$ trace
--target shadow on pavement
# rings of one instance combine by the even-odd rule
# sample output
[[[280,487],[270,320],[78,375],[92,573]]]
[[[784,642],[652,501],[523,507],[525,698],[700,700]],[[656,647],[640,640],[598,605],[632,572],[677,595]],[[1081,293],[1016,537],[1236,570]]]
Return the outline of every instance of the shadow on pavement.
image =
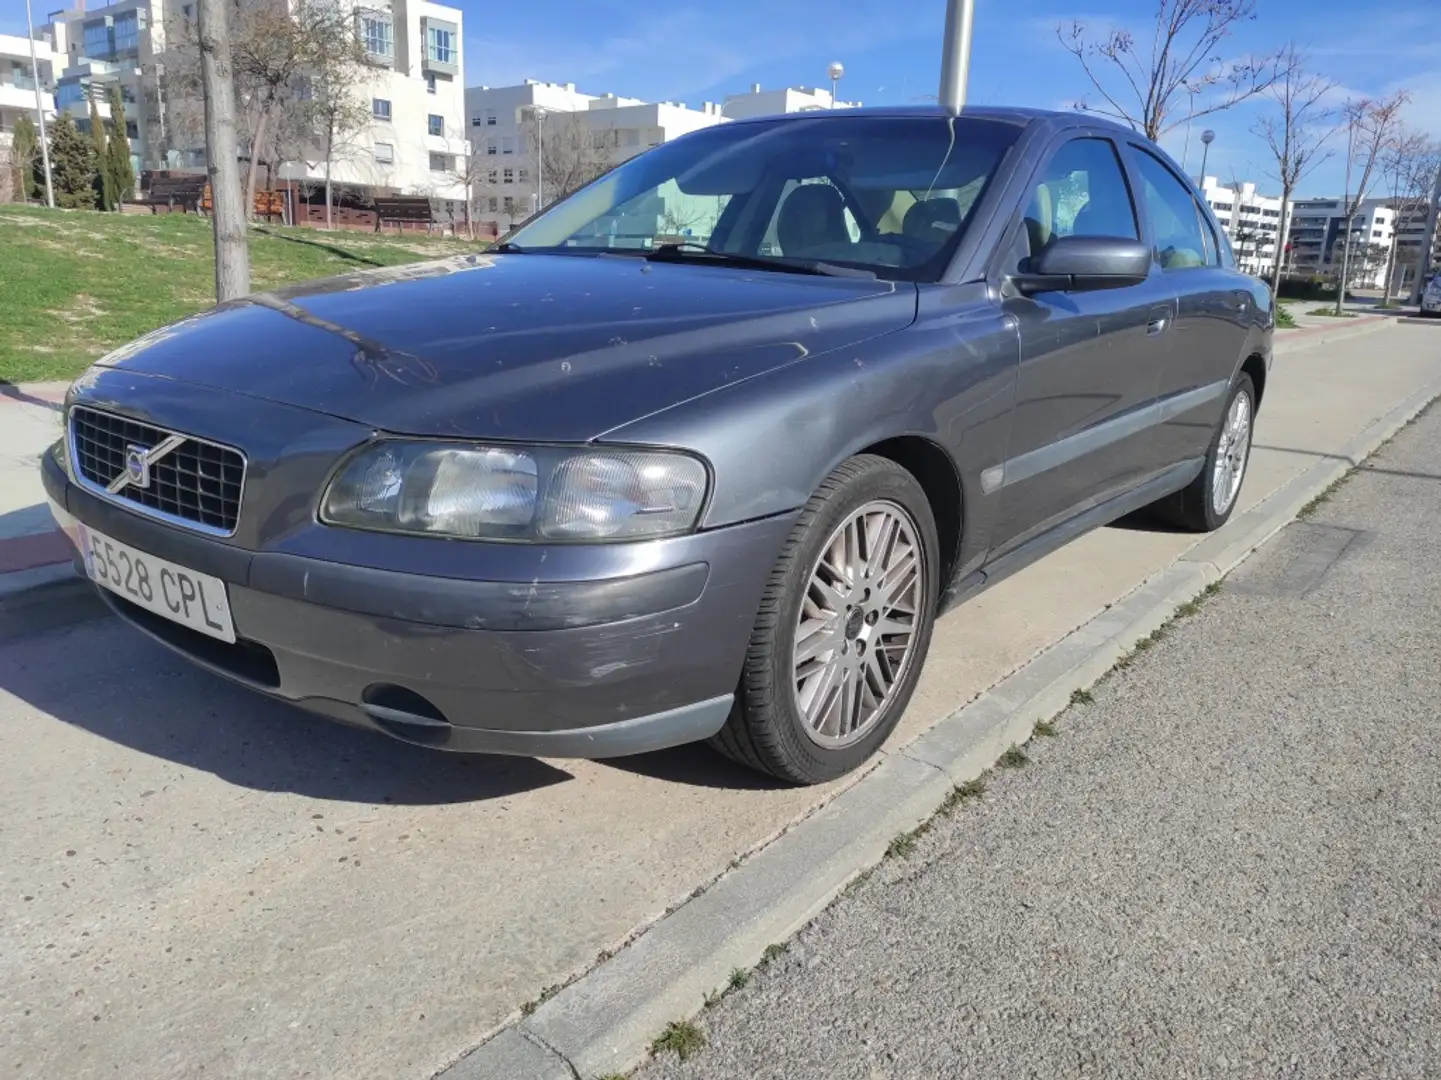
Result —
[[[34,396],[25,392],[18,386],[9,382],[0,381],[0,396],[24,404],[36,405],[58,413],[62,410],[62,404]]]
[[[413,747],[371,732],[345,727],[232,685],[175,657],[114,617],[95,617],[97,600],[73,589],[63,600],[75,610],[55,633],[34,622],[19,639],[0,637],[0,690],[57,720],[136,751],[210,773],[232,784],[260,791],[291,792],[315,798],[350,802],[425,805],[485,801],[545,788],[571,779],[571,774],[535,759],[450,754]],[[7,709],[0,693],[0,716]]]
[[[693,744],[631,757],[601,760],[598,764],[648,778],[694,787],[749,791],[776,790],[792,786],[734,762],[703,744]]]

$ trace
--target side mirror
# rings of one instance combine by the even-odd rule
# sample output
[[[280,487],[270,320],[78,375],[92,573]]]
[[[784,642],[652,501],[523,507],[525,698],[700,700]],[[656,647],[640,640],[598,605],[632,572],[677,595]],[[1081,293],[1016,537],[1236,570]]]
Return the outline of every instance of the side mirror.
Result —
[[[1013,275],[1010,279],[1013,286],[1023,295],[1054,291],[1071,292],[1121,288],[1141,284],[1148,278],[1152,263],[1152,252],[1148,246],[1138,240],[1115,237],[1072,236],[1054,238],[1040,254],[1028,259],[1026,272]]]

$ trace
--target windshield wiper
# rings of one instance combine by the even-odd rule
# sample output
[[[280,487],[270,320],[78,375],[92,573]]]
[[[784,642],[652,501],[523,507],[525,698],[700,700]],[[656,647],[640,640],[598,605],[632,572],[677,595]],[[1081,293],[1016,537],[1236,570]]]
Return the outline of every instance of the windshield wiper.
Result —
[[[519,246],[511,242],[505,242],[489,248],[489,251],[496,253],[513,254],[527,253],[528,249]]]
[[[812,260],[752,256],[720,251],[692,241],[659,245],[645,257],[651,261],[682,261],[693,258],[738,267],[825,276],[874,279],[878,276],[873,271]]]

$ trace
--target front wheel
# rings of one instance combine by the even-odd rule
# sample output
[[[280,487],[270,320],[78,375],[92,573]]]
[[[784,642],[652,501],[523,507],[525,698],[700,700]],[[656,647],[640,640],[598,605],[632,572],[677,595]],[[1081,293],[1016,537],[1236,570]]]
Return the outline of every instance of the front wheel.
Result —
[[[911,474],[889,459],[861,454],[845,462],[830,475],[800,513],[766,587],[744,666],[735,709],[712,745],[735,760],[794,783],[813,784],[837,778],[866,761],[893,731],[913,692],[930,643],[938,596],[938,540],[933,514],[923,489]]]
[[[1190,485],[1156,504],[1157,513],[1181,528],[1197,532],[1213,531],[1225,523],[1234,511],[1249,462],[1255,409],[1255,388],[1250,376],[1243,373],[1232,387],[1222,419],[1213,436],[1202,471]]]

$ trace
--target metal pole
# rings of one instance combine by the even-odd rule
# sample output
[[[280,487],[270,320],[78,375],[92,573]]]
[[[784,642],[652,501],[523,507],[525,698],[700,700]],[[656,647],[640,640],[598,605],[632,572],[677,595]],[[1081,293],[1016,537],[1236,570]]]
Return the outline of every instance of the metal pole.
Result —
[[[36,51],[30,0],[26,0],[26,16],[35,92],[39,131],[48,207],[54,210],[55,204],[51,166],[48,150],[48,141],[41,86],[41,79]]]
[[[974,12],[974,0],[948,0],[941,65],[941,73],[938,96],[938,102],[953,115],[958,115],[965,105],[969,70]]]
[[[1209,149],[1209,142],[1204,144],[1203,151],[1203,157],[1201,169],[1201,183],[1204,184],[1204,179],[1206,175],[1206,171]]]
[[[1430,268],[1430,254],[1435,241],[1441,204],[1441,168],[1437,175],[1424,229],[1422,235],[1416,266],[1416,276],[1409,302],[1418,306],[1427,284],[1426,278]]]
[[[543,209],[543,123],[545,111],[536,107],[537,130],[537,214]]]

